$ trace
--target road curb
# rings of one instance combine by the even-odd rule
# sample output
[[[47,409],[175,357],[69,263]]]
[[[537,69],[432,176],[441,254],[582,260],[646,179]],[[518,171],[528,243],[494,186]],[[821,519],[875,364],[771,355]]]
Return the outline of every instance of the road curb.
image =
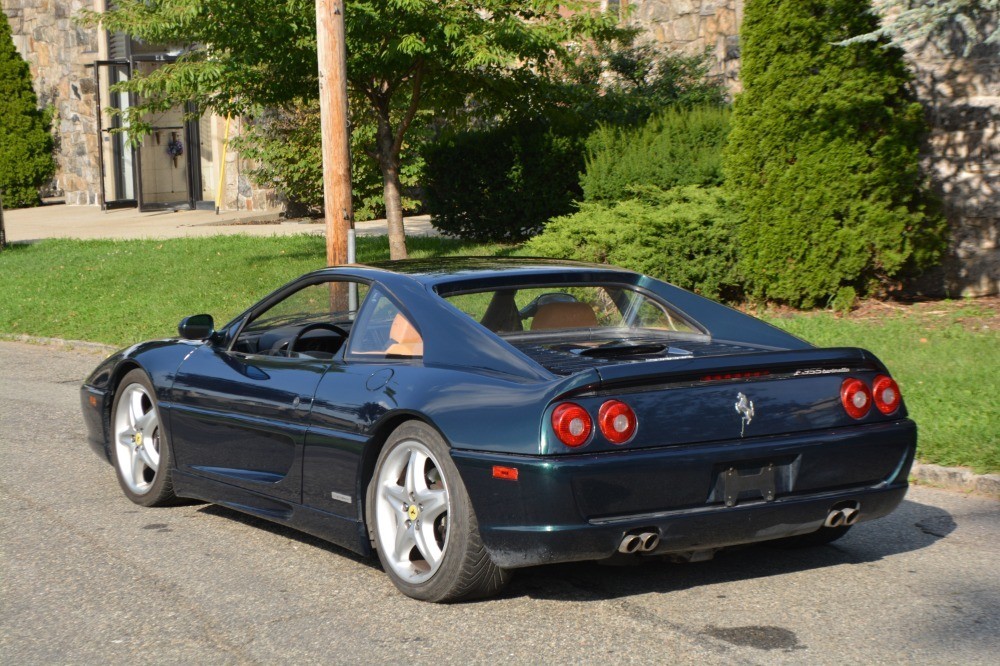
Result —
[[[932,464],[914,463],[911,473],[914,480],[919,484],[975,493],[1000,500],[1000,474],[976,474],[967,468],[957,467],[946,467]]]
[[[118,350],[120,348],[100,343],[87,341],[69,340],[28,335],[24,334],[10,334],[0,333],[0,341],[18,342],[43,346],[51,346],[66,350],[81,349],[110,354]]]

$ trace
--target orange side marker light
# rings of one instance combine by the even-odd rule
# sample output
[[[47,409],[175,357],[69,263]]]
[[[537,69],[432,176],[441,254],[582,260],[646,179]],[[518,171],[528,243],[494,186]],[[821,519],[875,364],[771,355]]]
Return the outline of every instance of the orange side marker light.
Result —
[[[493,478],[515,481],[518,481],[518,468],[495,465],[492,469],[492,474]]]

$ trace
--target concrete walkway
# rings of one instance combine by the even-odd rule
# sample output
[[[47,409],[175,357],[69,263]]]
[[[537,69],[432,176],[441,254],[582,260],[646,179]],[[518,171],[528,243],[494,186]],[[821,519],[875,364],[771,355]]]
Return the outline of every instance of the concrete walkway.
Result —
[[[49,238],[110,239],[171,238],[239,234],[263,236],[306,234],[323,234],[326,228],[322,221],[302,220],[284,220],[277,212],[228,211],[217,214],[213,211],[160,211],[139,213],[137,209],[123,209],[103,211],[97,206],[69,206],[62,204],[48,204],[33,208],[4,211],[4,224],[8,242],[30,242]],[[407,236],[431,236],[439,233],[430,225],[430,215],[407,217],[404,222]],[[385,235],[388,231],[385,219],[355,223],[356,231],[359,236]]]

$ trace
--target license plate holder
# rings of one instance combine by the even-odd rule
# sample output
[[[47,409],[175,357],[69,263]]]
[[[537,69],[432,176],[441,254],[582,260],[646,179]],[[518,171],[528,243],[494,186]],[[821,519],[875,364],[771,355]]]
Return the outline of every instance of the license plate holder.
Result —
[[[741,470],[735,467],[731,466],[721,472],[725,506],[730,507],[736,506],[740,499],[754,499],[758,496],[767,502],[774,501],[776,492],[775,479],[775,466],[772,462],[759,468],[758,472],[747,473],[748,470]]]

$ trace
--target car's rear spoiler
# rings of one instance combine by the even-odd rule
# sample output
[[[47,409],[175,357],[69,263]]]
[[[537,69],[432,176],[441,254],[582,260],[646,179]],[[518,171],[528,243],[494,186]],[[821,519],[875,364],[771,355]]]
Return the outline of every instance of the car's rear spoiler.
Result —
[[[859,348],[813,348],[801,350],[772,351],[697,357],[681,357],[636,363],[625,363],[596,367],[602,388],[684,381],[696,381],[706,376],[730,373],[754,373],[781,374],[798,371],[806,374],[811,370],[821,371],[845,368],[849,370],[862,369],[886,370],[881,362],[871,353]]]

